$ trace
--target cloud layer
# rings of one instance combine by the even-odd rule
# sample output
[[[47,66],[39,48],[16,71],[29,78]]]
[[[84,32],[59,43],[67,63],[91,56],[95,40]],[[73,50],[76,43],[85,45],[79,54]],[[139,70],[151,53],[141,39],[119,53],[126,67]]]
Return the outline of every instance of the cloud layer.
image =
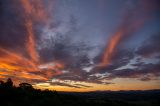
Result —
[[[109,0],[102,3],[98,1],[90,0],[88,2],[80,1],[76,1],[40,0],[35,1],[31,0],[20,0],[14,1],[7,0],[3,1],[0,1],[0,72],[0,79],[5,79],[9,77],[13,78],[16,83],[26,81],[34,84],[47,83],[51,86],[62,86],[79,89],[84,88],[89,88],[94,87],[86,84],[114,85],[116,83],[112,81],[117,78],[124,78],[136,79],[142,81],[159,80],[160,70],[160,34],[157,21],[160,17],[158,12],[160,9],[158,5],[159,1],[157,0],[149,1],[140,0],[142,1],[134,1],[128,0],[118,4],[116,1]],[[100,7],[98,6],[102,4],[106,6]],[[92,10],[96,10],[93,13]]]

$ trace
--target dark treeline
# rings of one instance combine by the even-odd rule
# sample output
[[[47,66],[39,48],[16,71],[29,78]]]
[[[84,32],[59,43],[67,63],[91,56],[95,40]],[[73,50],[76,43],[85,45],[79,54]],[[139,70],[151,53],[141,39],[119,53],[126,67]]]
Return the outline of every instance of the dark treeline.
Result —
[[[73,93],[59,92],[47,90],[42,90],[33,88],[31,84],[26,83],[22,83],[17,87],[14,86],[12,80],[9,78],[6,82],[2,81],[0,81],[0,106],[82,106],[86,105],[97,106],[143,106],[141,105],[150,106],[160,106],[160,92],[159,90],[147,91],[128,91],[110,92],[112,91],[108,92],[104,91],[105,92],[98,92],[78,93]]]

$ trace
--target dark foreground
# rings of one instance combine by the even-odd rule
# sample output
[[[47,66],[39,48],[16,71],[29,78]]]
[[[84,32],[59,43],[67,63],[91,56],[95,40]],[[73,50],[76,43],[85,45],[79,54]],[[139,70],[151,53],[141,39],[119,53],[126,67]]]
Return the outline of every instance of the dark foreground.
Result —
[[[34,89],[30,84],[24,83],[20,84],[19,87],[14,87],[12,82],[10,81],[9,81],[5,83],[1,81],[0,84],[0,106],[83,106],[87,105],[94,106],[160,106],[160,90],[137,91],[111,91],[95,92],[77,93],[69,92],[71,93],[63,92],[59,92],[46,90],[42,91],[43,90]]]

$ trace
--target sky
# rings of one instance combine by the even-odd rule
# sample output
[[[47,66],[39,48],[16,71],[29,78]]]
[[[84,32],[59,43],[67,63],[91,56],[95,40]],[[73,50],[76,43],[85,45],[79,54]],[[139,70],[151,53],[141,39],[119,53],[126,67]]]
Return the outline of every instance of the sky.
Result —
[[[6,80],[7,78],[11,78],[17,86],[19,83],[26,82],[32,84],[35,88],[46,89],[61,91],[73,91],[77,92],[94,91],[117,90],[137,90],[160,89],[160,9],[160,0],[0,0],[0,80]]]

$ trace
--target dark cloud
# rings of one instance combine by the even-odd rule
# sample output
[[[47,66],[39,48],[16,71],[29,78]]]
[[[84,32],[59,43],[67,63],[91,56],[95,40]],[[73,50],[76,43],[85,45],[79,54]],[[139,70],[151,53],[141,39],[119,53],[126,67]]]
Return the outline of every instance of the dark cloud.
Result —
[[[64,83],[58,82],[51,82],[53,83],[49,83],[54,86],[55,85],[63,86],[75,88],[83,88],[81,86],[73,85]]]
[[[102,84],[104,85],[113,84],[112,82],[107,82],[109,81],[105,82],[101,80],[104,79],[100,77],[102,76],[94,76],[93,74],[85,72],[84,70],[76,70],[72,69],[72,70],[65,74],[59,75],[54,77],[54,78],[62,80],[66,80],[77,81],[85,82],[89,83]],[[72,71],[73,70],[75,71]]]
[[[107,65],[109,66],[103,67],[96,67],[90,72],[91,74],[96,73],[100,73],[111,72],[111,71],[123,66],[127,65],[130,61],[130,60],[134,58],[134,55],[133,50],[120,48],[116,51],[115,55],[112,60],[111,64]],[[100,60],[99,58],[98,60]]]
[[[24,22],[23,18],[20,13],[22,12],[20,8],[18,7],[17,7],[16,3],[12,2],[14,1],[8,0],[4,0],[6,1],[1,1],[0,6],[1,4],[0,9],[1,7],[0,12],[0,35],[1,33],[0,38],[0,47],[6,48],[11,50],[14,51],[21,52],[22,54],[25,53],[25,48],[24,50],[25,44],[26,32],[24,24]]]
[[[143,81],[151,80],[152,79],[156,79],[160,74],[160,69],[159,71],[160,67],[160,64],[144,64],[140,67],[139,67],[131,69],[124,69],[111,71],[113,72],[109,74],[111,75],[106,76],[105,78],[109,79],[118,78],[135,78],[139,79]]]
[[[140,78],[141,81],[148,81],[153,79],[151,78],[147,76],[147,77]]]
[[[88,88],[93,87],[91,86],[81,84],[73,84],[75,85]]]
[[[158,33],[156,34],[149,37],[151,38],[146,39],[137,50],[136,53],[139,55],[143,57],[148,57],[156,55],[160,55],[160,45],[159,47],[160,43],[160,33]]]

